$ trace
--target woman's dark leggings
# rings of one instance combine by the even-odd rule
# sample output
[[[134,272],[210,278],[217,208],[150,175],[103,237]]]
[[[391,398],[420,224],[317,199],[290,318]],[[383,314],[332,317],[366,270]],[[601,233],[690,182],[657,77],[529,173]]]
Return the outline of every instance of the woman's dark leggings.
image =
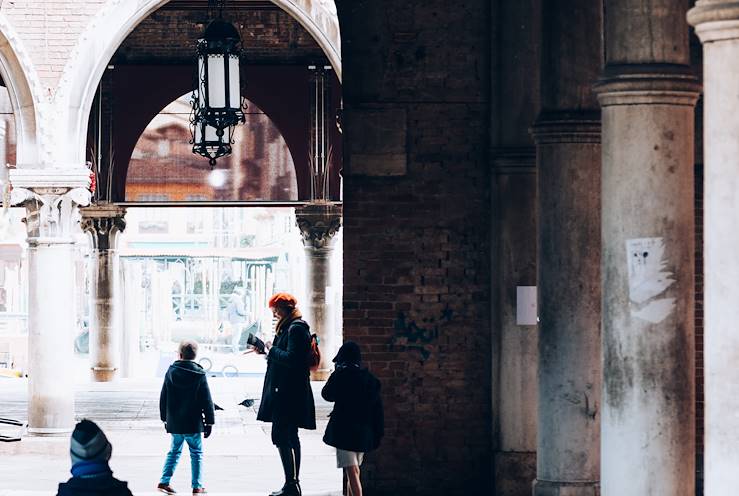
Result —
[[[281,422],[273,422],[271,436],[273,444],[278,447],[285,475],[285,479],[287,483],[299,480],[300,465],[301,457],[301,448],[298,433],[298,427],[293,424]]]

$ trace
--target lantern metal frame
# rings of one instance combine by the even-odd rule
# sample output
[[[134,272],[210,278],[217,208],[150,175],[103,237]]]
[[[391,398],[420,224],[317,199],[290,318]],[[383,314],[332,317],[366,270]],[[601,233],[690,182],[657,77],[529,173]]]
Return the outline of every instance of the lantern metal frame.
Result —
[[[240,62],[243,52],[241,38],[237,29],[229,22],[222,19],[222,11],[225,1],[210,1],[220,8],[218,17],[209,23],[196,45],[197,63],[197,78],[191,101],[192,110],[190,119],[192,152],[208,159],[211,167],[215,167],[216,159],[231,154],[235,126],[245,122],[245,100],[241,94]],[[214,83],[219,87],[213,88]]]
[[[192,152],[208,159],[212,169],[215,167],[217,159],[231,154],[234,141],[234,127],[230,126],[224,129],[218,129],[211,126],[202,117],[195,113],[191,115],[190,123],[192,138],[189,143],[193,145]]]

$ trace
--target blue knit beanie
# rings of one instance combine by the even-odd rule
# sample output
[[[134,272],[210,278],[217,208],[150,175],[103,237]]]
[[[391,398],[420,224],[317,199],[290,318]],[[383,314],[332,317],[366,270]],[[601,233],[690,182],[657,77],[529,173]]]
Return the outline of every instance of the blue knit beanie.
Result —
[[[77,424],[72,434],[71,439],[70,453],[73,465],[79,462],[108,462],[111,456],[112,447],[102,430],[92,421],[85,419]]]

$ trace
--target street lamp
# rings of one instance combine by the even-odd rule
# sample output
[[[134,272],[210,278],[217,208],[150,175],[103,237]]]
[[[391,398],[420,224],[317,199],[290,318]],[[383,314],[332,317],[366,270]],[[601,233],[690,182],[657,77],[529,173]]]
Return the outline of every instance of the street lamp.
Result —
[[[215,167],[216,159],[231,153],[233,127],[245,121],[241,93],[240,70],[240,58],[242,53],[241,38],[236,28],[221,17],[224,1],[212,3],[218,3],[220,9],[218,17],[210,23],[197,43],[197,88],[193,91],[191,120],[193,152],[209,159],[210,166]]]

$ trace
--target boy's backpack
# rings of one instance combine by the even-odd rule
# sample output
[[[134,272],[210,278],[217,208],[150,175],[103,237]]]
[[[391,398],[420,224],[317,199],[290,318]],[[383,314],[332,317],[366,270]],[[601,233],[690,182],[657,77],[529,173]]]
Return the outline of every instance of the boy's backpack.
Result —
[[[319,346],[319,339],[316,333],[310,335],[310,345],[307,360],[310,371],[317,371],[321,360],[321,356]]]

